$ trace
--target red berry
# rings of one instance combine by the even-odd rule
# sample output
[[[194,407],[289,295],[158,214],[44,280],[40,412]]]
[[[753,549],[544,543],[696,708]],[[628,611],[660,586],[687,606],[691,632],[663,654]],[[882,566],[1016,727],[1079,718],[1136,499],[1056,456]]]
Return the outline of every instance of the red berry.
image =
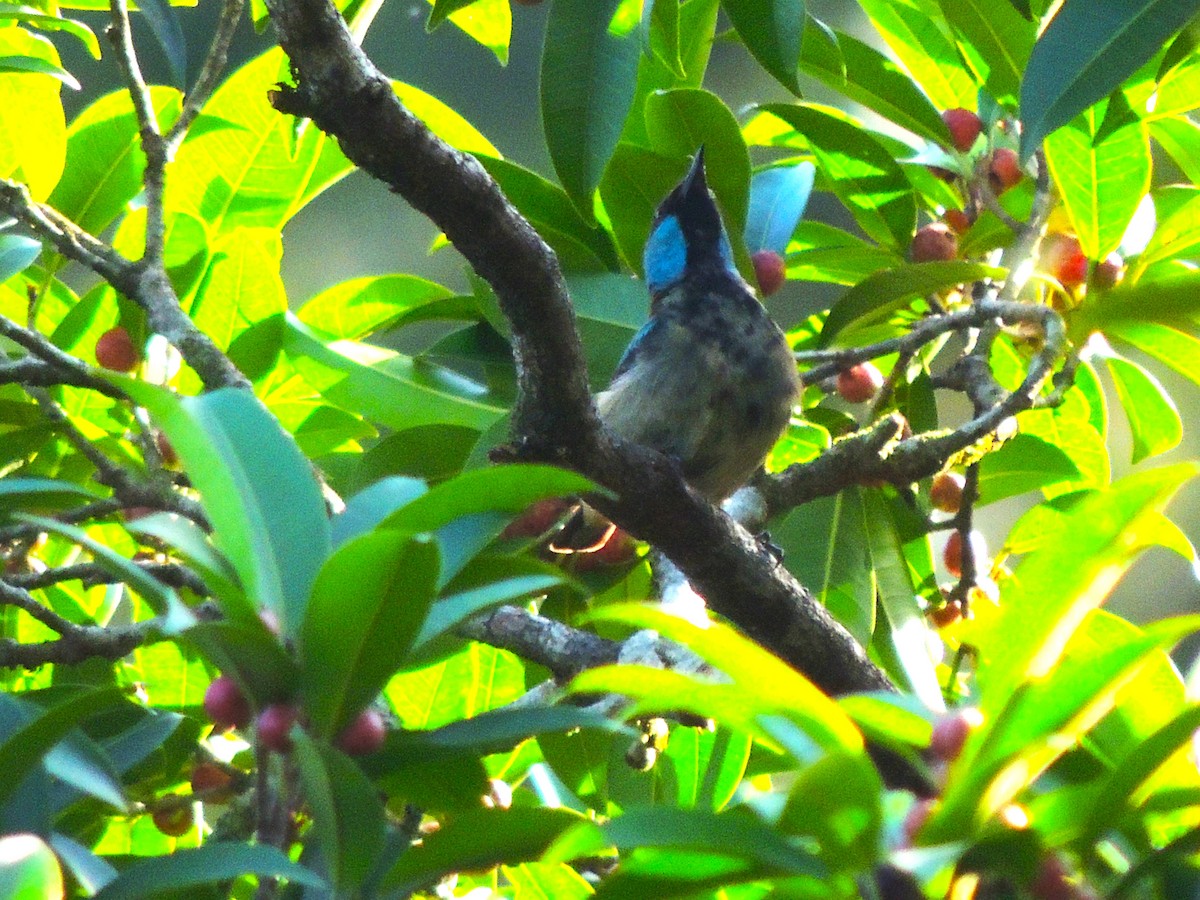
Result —
[[[960,577],[962,573],[963,551],[962,533],[956,530],[951,532],[943,551],[943,562],[950,575],[954,577]]]
[[[962,607],[960,602],[956,600],[950,600],[930,609],[927,614],[930,620],[937,629],[945,629],[962,618]]]
[[[191,829],[194,823],[194,814],[191,805],[174,805],[154,810],[152,814],[152,820],[159,831],[168,836],[177,837],[184,835]]]
[[[1047,236],[1043,244],[1040,262],[1042,269],[1050,274],[1066,287],[1078,286],[1087,280],[1088,262],[1076,237],[1064,234],[1052,234]]]
[[[191,786],[194,793],[202,794],[205,802],[221,803],[227,801],[233,794],[231,788],[233,781],[233,777],[230,773],[213,763],[209,762],[203,762],[194,767],[191,778]]]
[[[1023,172],[1016,152],[1007,148],[998,148],[993,153],[989,168],[989,180],[993,193],[998,195],[1020,182],[1023,176]]]
[[[957,713],[942,718],[934,725],[930,748],[934,755],[947,762],[952,762],[960,756],[965,743],[971,732],[978,724],[978,715],[968,715],[964,713]]]
[[[95,351],[98,365],[115,372],[129,372],[135,368],[140,360],[140,355],[127,330],[121,326],[116,326],[102,334],[97,341]]]
[[[561,498],[547,498],[533,502],[520,515],[507,525],[500,535],[501,539],[520,539],[536,537],[542,535],[563,516],[571,502]]]
[[[377,751],[382,745],[386,737],[387,730],[382,716],[376,709],[366,709],[342,730],[336,740],[336,745],[344,752],[352,756],[366,755]]]
[[[970,227],[972,223],[965,211],[958,209],[947,209],[943,215],[943,220],[955,233],[960,235],[965,233]]]
[[[939,222],[926,225],[919,229],[914,236],[910,246],[910,257],[915,262],[944,261],[954,259],[958,253],[958,245],[956,235],[944,224]]]
[[[223,675],[213,680],[206,691],[203,702],[204,710],[212,722],[220,729],[245,727],[251,720],[251,710],[249,704],[237,683],[229,676]]]
[[[1120,282],[1124,275],[1124,260],[1119,253],[1113,252],[1097,265],[1093,278],[1093,285],[1100,290],[1108,290]]]
[[[932,505],[937,509],[944,512],[953,514],[958,512],[961,506],[965,481],[964,475],[949,471],[944,471],[936,476],[931,484],[930,495]]]
[[[870,362],[864,362],[856,365],[839,373],[837,377],[837,389],[842,398],[851,403],[864,403],[875,397],[884,382],[883,376],[875,365]]]
[[[983,123],[977,114],[965,108],[953,108],[943,112],[942,117],[951,135],[953,146],[961,152],[969,151],[982,131]]]
[[[122,511],[122,516],[126,522],[131,522],[153,514],[158,511],[152,507],[142,506],[125,507]]]
[[[782,256],[774,250],[765,249],[753,253],[751,257],[757,281],[762,295],[769,296],[777,292],[786,279],[786,263]]]
[[[267,749],[282,753],[290,752],[292,745],[289,733],[297,718],[297,711],[295,707],[285,704],[273,704],[268,706],[259,714],[256,724],[259,744]]]

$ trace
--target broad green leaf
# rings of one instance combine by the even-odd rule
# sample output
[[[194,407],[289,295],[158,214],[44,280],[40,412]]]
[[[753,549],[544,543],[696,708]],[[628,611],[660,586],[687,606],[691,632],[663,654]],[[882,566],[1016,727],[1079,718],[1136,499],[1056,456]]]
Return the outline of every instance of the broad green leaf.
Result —
[[[189,629],[186,638],[199,649],[204,657],[224,673],[234,678],[254,707],[260,709],[268,705],[292,700],[301,674],[293,655],[281,645],[280,641],[256,616],[255,620],[203,622]]]
[[[765,70],[795,95],[800,94],[797,78],[797,68],[800,58],[805,18],[805,5],[803,0],[723,0],[722,6],[746,47]]]
[[[119,90],[97,100],[76,116],[67,132],[66,160],[63,175],[48,199],[49,204],[90,233],[99,234],[113,222],[142,188],[141,179],[145,164],[139,141],[137,120],[127,91]],[[169,128],[177,118],[181,104],[180,93],[176,89],[156,86],[151,89],[151,101],[161,127]]]
[[[77,91],[81,90],[81,86],[77,79],[68,71],[60,66],[36,57],[22,56],[0,56],[0,74],[13,74],[32,73],[49,75],[56,78],[72,89]]]
[[[1131,265],[1126,277],[1134,281],[1153,264],[1171,259],[1194,258],[1200,248],[1200,192],[1187,191],[1188,198],[1172,211],[1164,215],[1146,247]]]
[[[138,7],[148,24],[166,58],[174,84],[182,90],[187,87],[187,50],[186,41],[177,14],[168,0],[141,0]]]
[[[859,490],[863,514],[863,522],[878,599],[884,613],[881,619],[892,632],[892,645],[900,661],[908,688],[931,710],[943,710],[944,704],[934,661],[930,656],[925,619],[917,601],[918,589],[905,556],[903,542],[892,513],[879,491]]]
[[[1155,141],[1169,154],[1171,158],[1193,184],[1200,181],[1200,125],[1185,116],[1158,120],[1150,122],[1150,132]]]
[[[380,348],[351,341],[336,341],[329,344],[289,312],[283,346],[303,377],[331,403],[393,428],[402,429],[428,424],[451,424],[483,431],[502,416],[504,410],[492,404],[486,390],[474,382],[449,370]]]
[[[756,173],[751,181],[744,242],[748,251],[773,250],[782,256],[787,252],[788,246],[807,206],[815,177],[815,168],[811,162],[803,162],[795,165],[774,167]]]
[[[0,176],[27,184],[33,201],[43,201],[49,196],[63,173],[66,154],[66,123],[60,96],[62,84],[54,75],[27,72],[0,74]],[[58,53],[47,39],[33,35],[18,27],[0,27],[0,56],[23,56],[38,59],[56,67],[59,63]],[[13,18],[22,19],[27,8],[4,3],[0,8],[0,23]],[[38,16],[52,22],[66,22],[51,16]]]
[[[830,612],[864,646],[869,644],[875,625],[875,599],[877,587],[871,562],[860,491],[852,488],[827,498],[822,498],[793,511],[781,521],[772,525],[772,539],[784,548],[786,564],[801,582],[809,587]]]
[[[431,12],[428,28],[433,29],[443,19],[447,18],[466,34],[493,53],[502,66],[507,64],[512,26],[510,0],[469,0],[465,3],[458,0],[451,0],[451,3],[437,2]],[[433,18],[439,15],[439,7],[443,12],[436,23]]]
[[[513,654],[478,643],[471,643],[447,659],[416,669],[404,672],[392,679],[387,688],[386,695],[404,728],[415,729],[429,729],[474,716],[513,701],[526,692],[524,664]]]
[[[311,811],[313,839],[329,874],[331,884],[339,893],[350,894],[362,885],[376,864],[384,845],[385,814],[378,789],[349,757],[327,745],[320,744],[297,727],[293,734],[295,754],[305,799]]]
[[[1097,292],[1094,300],[1090,295],[1069,322],[1071,336],[1085,339],[1092,330],[1103,331],[1115,323],[1142,322],[1178,323],[1191,317],[1200,309],[1200,272],[1182,271],[1151,279],[1145,278],[1133,285],[1122,283],[1107,292]]]
[[[215,542],[234,567],[253,608],[244,609],[225,608],[226,614],[236,619],[255,618],[262,607],[274,612],[285,635],[297,634],[314,579],[330,550],[330,533],[324,503],[309,462],[252,395],[233,389],[220,389],[198,397],[179,399],[160,388],[130,379],[120,379],[121,388],[149,410],[177,452],[213,526]]]
[[[59,534],[87,549],[92,555],[97,566],[125,582],[142,595],[158,615],[163,616],[162,628],[168,632],[174,632],[192,623],[192,615],[182,604],[174,590],[160,582],[124,556],[91,537],[81,528],[56,520],[17,512],[12,518],[35,525],[48,532]]]
[[[379,480],[360,491],[348,500],[344,510],[333,517],[331,524],[331,535],[334,546],[339,547],[347,541],[371,531],[396,510],[408,504],[425,492],[427,488],[425,482],[420,479],[402,476],[396,476]]]
[[[748,190],[750,182],[750,162],[737,121],[732,112],[716,95],[704,90],[685,88],[653,93],[647,98],[644,111],[648,136],[656,153],[681,158],[689,157],[702,145],[705,152],[706,180],[716,196],[736,253],[746,224]]]
[[[867,737],[894,743],[903,743],[916,747],[928,746],[932,734],[934,714],[914,696],[905,694],[881,693],[847,695],[839,698],[838,703]]]
[[[1030,57],[1036,34],[1036,24],[1027,21],[1009,5],[983,0],[939,0],[942,12],[955,33],[959,49],[976,79],[1003,106],[1015,110],[1023,73]]]
[[[8,733],[0,743],[0,765],[6,774],[0,785],[0,806],[8,801],[20,785],[25,776],[37,766],[41,765],[46,754],[82,722],[94,715],[125,703],[123,692],[115,687],[106,689],[73,691],[66,698],[57,702]]]
[[[1078,394],[1068,393],[1066,401],[1055,409],[1043,409],[1027,411],[1018,417],[1021,433],[1037,436],[1065,453],[1080,472],[1079,479],[1043,486],[1043,492],[1050,498],[1083,489],[1105,487],[1111,479],[1111,466],[1106,442],[1088,418],[1090,413]]]
[[[898,254],[839,229],[821,222],[800,222],[787,249],[788,280],[823,282],[852,285],[883,269],[902,265],[904,261]]]
[[[678,78],[686,78],[686,72],[680,52],[680,43],[679,24],[680,14],[679,3],[674,0],[665,0],[661,2],[651,1],[644,5],[641,21],[643,48],[674,75]]]
[[[946,288],[987,278],[1001,278],[1006,274],[1004,269],[973,262],[953,260],[900,265],[869,276],[842,295],[831,309],[820,334],[819,345],[830,346],[840,333],[858,330],[883,322],[916,299]]]
[[[591,220],[593,194],[616,147],[633,98],[639,53],[637,21],[622,16],[623,0],[557,0],[550,7],[541,67],[541,111],[547,146],[557,176],[581,214]]]
[[[168,169],[165,203],[168,209],[186,212],[206,223],[214,234],[240,226],[278,229],[319,192],[351,171],[352,166],[333,141],[317,128],[296,129],[292,118],[280,115],[269,103],[268,93],[290,78],[289,62],[277,47],[247,63],[226,79],[205,106]]]
[[[479,156],[480,161],[501,187],[506,195],[552,247],[564,268],[584,270],[593,269],[618,270],[619,262],[612,235],[600,225],[584,218],[563,189],[529,170],[513,163],[486,156]],[[581,256],[580,247],[587,252]]]
[[[1087,613],[1101,603],[1140,552],[1156,542],[1163,507],[1183,484],[1198,473],[1193,464],[1178,464],[1127,476],[1107,489],[1086,497],[1068,513],[1063,525],[1072,540],[1049,545],[1026,557],[1004,585],[999,616],[979,635],[981,707],[986,717],[994,717],[1020,683],[1042,677],[1054,667],[1066,644]]]
[[[567,863],[549,864],[532,862],[516,866],[501,866],[500,870],[505,880],[512,885],[514,900],[540,900],[551,897],[561,900],[582,900],[593,895],[594,890],[585,878]],[[670,5],[674,6],[677,0],[670,0],[669,5],[659,0],[654,6]]]
[[[937,19],[928,14],[929,5],[918,0],[860,0],[860,4],[892,52],[938,109],[973,108],[977,98],[977,87],[972,77],[963,67],[962,59],[953,41]]]
[[[173,548],[200,576],[212,593],[229,604],[246,605],[244,593],[237,581],[237,576],[227,560],[209,543],[207,534],[198,524],[174,514],[156,513],[127,523],[125,528],[135,535],[155,538]]]
[[[403,105],[416,116],[439,137],[457,149],[464,152],[499,158],[501,154],[484,135],[460,114],[437,98],[413,86],[399,82],[393,82],[393,89]],[[481,0],[480,7],[485,2],[490,6],[494,0]]]
[[[54,512],[100,499],[98,495],[83,486],[46,478],[16,478],[11,476],[0,481],[0,515],[7,515],[14,511],[31,512]]]
[[[657,207],[686,172],[688,164],[683,158],[668,158],[645,147],[623,142],[617,145],[600,184],[600,195],[611,222],[614,238],[625,261],[640,276],[643,272],[643,250]]]
[[[821,173],[830,180],[833,191],[851,212],[862,229],[877,242],[897,248],[907,246],[915,227],[916,210],[910,183],[893,156],[873,137],[855,124],[825,108],[810,104],[790,105],[772,104],[761,108],[777,117],[807,137]]]
[[[325,887],[324,882],[312,871],[290,860],[277,848],[261,844],[253,845],[214,840],[199,848],[179,848],[167,855],[156,856],[133,863],[95,896],[96,900],[137,900],[168,891],[181,891],[228,881],[246,874],[287,879],[291,883],[320,889]]]
[[[1105,335],[1130,345],[1168,366],[1194,383],[1200,385],[1200,340],[1182,330],[1150,322],[1131,321],[1114,322],[1105,328]]]
[[[1171,449],[1178,445],[1182,438],[1183,427],[1178,408],[1157,379],[1141,365],[1114,355],[1104,358],[1128,420],[1132,437],[1132,460],[1133,464]]]
[[[800,771],[788,792],[787,801],[776,827],[785,834],[811,836],[820,843],[822,859],[832,871],[855,871],[872,865],[880,852],[884,815],[882,800],[884,787],[876,769],[864,754],[830,753]]]
[[[83,890],[90,893],[97,892],[117,876],[117,871],[106,861],[84,846],[56,831],[50,837],[49,841],[64,868]]]
[[[1160,50],[1167,38],[1185,24],[1200,7],[1196,0],[1125,0],[1107,5],[1101,13],[1089,0],[1066,0],[1039,38],[1028,59],[1021,84],[1022,156],[1029,156],[1043,138],[1110,93]]]
[[[1060,447],[1032,434],[1017,434],[994,451],[984,455],[979,464],[979,505],[983,505],[1050,486],[1078,480],[1081,476],[1079,468]]]
[[[0,8],[0,23],[21,23],[45,31],[53,32],[62,31],[79,40],[95,60],[101,58],[100,45],[93,31],[81,21],[63,18],[57,15],[44,14],[31,7],[14,4],[6,4]]]
[[[553,841],[568,828],[584,820],[577,813],[563,809],[527,808],[516,807],[509,809],[479,809],[465,812],[453,818],[435,833],[425,837],[420,844],[404,854],[381,881],[381,889],[409,893],[434,883],[448,873],[471,869],[487,869],[500,864],[510,865],[540,858]]]
[[[213,246],[213,255],[208,269],[186,310],[198,328],[210,337],[223,349],[228,349],[247,328],[267,318],[284,313],[288,307],[280,270],[283,249],[279,232],[273,229],[236,227],[229,230]]]
[[[590,382],[596,391],[602,390],[609,382],[626,348],[647,317],[649,298],[644,284],[622,275],[606,273],[568,276],[567,281],[577,318],[577,326],[584,344]]]
[[[588,618],[594,622],[617,622],[658,631],[665,637],[683,644],[731,679],[735,688],[745,696],[747,705],[786,716],[794,721],[822,747],[856,752],[862,748],[861,735],[836,704],[799,673],[728,626],[713,622],[698,624],[672,614],[660,607],[632,604],[614,604],[593,611]],[[573,681],[573,690],[581,690],[593,673],[585,671]],[[624,665],[609,668],[620,671]],[[713,687],[731,687],[727,685],[709,685]]]
[[[894,62],[869,45],[848,34],[835,32],[841,65],[831,65],[827,56],[811,52],[810,32],[815,28],[810,18],[805,34],[804,52],[800,61],[801,71],[908,131],[944,146],[950,145],[950,134],[937,109],[926,95]]]
[[[1147,126],[1139,122],[1121,128],[1096,142],[1101,120],[1096,110],[1089,110],[1068,127],[1059,129],[1045,141],[1046,158],[1054,183],[1057,187],[1085,255],[1092,259],[1102,259],[1118,247],[1134,214],[1150,186],[1151,160]]]
[[[403,663],[432,602],[439,572],[437,546],[428,540],[415,539],[402,532],[382,528],[346,542],[328,560],[318,573],[299,633],[299,651],[302,673],[301,692],[315,732],[331,738],[372,700]]]

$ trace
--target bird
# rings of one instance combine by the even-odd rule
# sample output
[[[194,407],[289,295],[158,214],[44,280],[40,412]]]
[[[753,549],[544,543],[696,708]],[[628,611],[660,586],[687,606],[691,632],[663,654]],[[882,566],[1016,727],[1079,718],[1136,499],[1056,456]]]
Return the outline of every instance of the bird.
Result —
[[[787,340],[735,266],[731,245],[706,177],[703,147],[699,148],[685,177],[658,206],[645,247],[643,265],[650,301],[650,317],[628,345],[607,388],[594,397],[602,423],[621,438],[652,448],[677,461],[684,480],[710,502],[719,503],[731,495],[757,471],[787,426],[802,386]],[[613,531],[611,525],[597,533],[599,514],[582,505],[553,540],[550,548],[562,552],[585,552],[599,548]]]

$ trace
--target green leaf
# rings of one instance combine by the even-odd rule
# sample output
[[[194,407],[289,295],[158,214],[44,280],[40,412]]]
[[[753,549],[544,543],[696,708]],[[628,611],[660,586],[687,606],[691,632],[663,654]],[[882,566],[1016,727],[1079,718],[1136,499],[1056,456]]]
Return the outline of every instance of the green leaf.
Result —
[[[0,56],[0,74],[17,74],[24,73],[45,74],[56,78],[75,91],[81,90],[81,86],[77,79],[68,71],[60,66],[39,58],[22,55],[18,56]]]
[[[1200,273],[1184,271],[1150,279],[1145,277],[1135,285],[1121,284],[1107,292],[1097,292],[1096,299],[1088,298],[1068,323],[1071,336],[1085,338],[1094,330],[1105,331],[1115,323],[1144,322],[1177,323],[1190,317],[1200,310]]]
[[[1123,321],[1110,324],[1105,331],[1106,336],[1127,344],[1163,363],[1194,383],[1200,386],[1200,340],[1185,332],[1171,327],[1150,322]]]
[[[470,643],[449,658],[421,668],[403,672],[392,679],[387,688],[386,695],[403,727],[417,729],[435,728],[511,702],[526,692],[524,664],[512,654],[478,643]]]
[[[247,604],[244,593],[237,581],[237,576],[226,558],[216,551],[208,541],[207,534],[195,523],[174,514],[156,513],[126,523],[126,529],[135,535],[154,538],[175,549],[198,574],[212,593],[229,605],[242,606]]]
[[[827,755],[800,771],[788,792],[787,801],[777,825],[778,829],[788,835],[804,835],[814,837],[821,846],[821,858],[832,871],[854,871],[873,865],[880,851],[883,823],[883,785],[877,771],[865,754],[836,753]]]
[[[965,69],[955,44],[938,19],[934,19],[927,11],[931,5],[917,0],[859,0],[861,5],[891,51],[938,109],[973,108],[976,102],[977,87],[972,77]]]
[[[486,389],[467,378],[449,370],[374,346],[350,341],[337,341],[329,345],[318,335],[289,312],[284,339],[285,349],[305,379],[331,403],[389,427],[403,429],[429,424],[461,425],[479,431],[485,430],[503,415],[504,409],[489,403]]]
[[[688,77],[680,52],[680,12],[679,3],[674,0],[651,1],[643,10],[642,21],[642,38],[644,48],[676,77],[682,79]]]
[[[1150,186],[1151,162],[1148,129],[1141,121],[1121,128],[1096,142],[1101,120],[1098,110],[1090,110],[1068,127],[1057,130],[1045,143],[1046,158],[1053,181],[1057,187],[1085,255],[1099,261],[1117,248],[1134,214]]]
[[[166,58],[174,84],[181,89],[186,88],[187,68],[187,50],[185,38],[176,13],[168,0],[140,0],[138,8],[147,21]]]
[[[311,870],[289,860],[278,848],[262,845],[249,845],[223,841],[211,841],[199,848],[179,848],[167,855],[156,856],[132,864],[95,896],[94,900],[140,900],[161,892],[180,891],[231,880],[247,874],[288,879],[291,883],[322,889],[325,883]]]
[[[707,181],[716,196],[725,220],[727,230],[736,246],[745,229],[750,178],[750,161],[737,121],[732,112],[716,95],[701,89],[683,88],[653,93],[647,98],[644,111],[648,136],[655,152],[682,159],[692,156],[699,146],[704,146]]]
[[[115,687],[96,690],[84,690],[72,691],[67,698],[56,703],[8,733],[0,743],[0,764],[6,776],[0,782],[0,806],[4,805],[14,794],[27,774],[42,763],[45,756],[82,722],[94,715],[125,703],[123,692]]]
[[[234,678],[254,707],[260,710],[269,704],[293,700],[300,675],[299,669],[291,653],[282,647],[278,638],[256,617],[254,621],[235,622],[229,621],[203,622],[189,629],[185,635],[218,669]]]
[[[994,451],[984,455],[980,462],[979,475],[979,506],[1054,485],[1078,480],[1081,476],[1079,468],[1060,447],[1032,434],[1017,434]]]
[[[11,834],[0,837],[0,878],[3,882],[0,895],[5,900],[20,900],[24,898],[63,897],[63,876],[54,852],[42,839],[33,834]]]
[[[89,536],[83,529],[57,520],[17,512],[14,518],[37,526],[44,531],[59,534],[84,547],[91,553],[95,562],[100,568],[127,583],[145,598],[156,614],[164,617],[162,628],[168,632],[174,632],[192,623],[192,614],[182,604],[174,590],[165,585],[117,552]]]
[[[403,105],[426,125],[436,135],[457,149],[469,153],[499,158],[501,154],[484,135],[460,114],[437,98],[413,86],[399,82],[393,82],[393,89]],[[486,3],[489,7],[495,0],[481,0],[477,5],[481,8]]]
[[[828,347],[840,333],[858,330],[883,322],[916,299],[949,287],[989,278],[998,279],[1006,274],[1004,269],[973,262],[951,260],[900,265],[871,275],[844,293],[832,307],[820,334],[819,346]]]
[[[795,165],[775,167],[758,172],[752,177],[745,233],[745,243],[748,251],[753,252],[765,249],[773,250],[783,257],[807,206],[815,178],[815,168],[811,162],[803,162]]]
[[[350,539],[370,532],[394,512],[422,495],[427,489],[425,482],[420,479],[401,476],[396,476],[375,482],[354,495],[346,504],[345,509],[334,517],[331,524],[331,535],[334,547],[339,547]]]
[[[201,283],[186,310],[198,328],[213,339],[221,349],[229,349],[236,338],[252,325],[274,316],[281,316],[288,308],[286,295],[280,272],[283,248],[279,232],[273,229],[236,227],[231,229],[213,245],[213,256]]]
[[[1021,81],[1022,156],[1029,157],[1043,138],[1109,94],[1160,50],[1167,38],[1182,27],[1200,8],[1197,0],[1128,0],[1108,6],[1099,16],[1094,4],[1084,0],[1066,0],[1036,42]]]
[[[581,821],[581,817],[570,810],[514,807],[510,809],[478,809],[465,812],[449,820],[435,833],[424,837],[420,845],[408,850],[382,880],[381,890],[409,893],[432,884],[448,873],[466,870],[488,869],[499,864],[514,864],[539,858],[562,832]]]
[[[384,845],[385,814],[378,789],[350,758],[328,746],[319,744],[297,727],[292,737],[304,794],[312,813],[313,838],[329,874],[331,886],[341,894],[350,894],[362,885],[374,867]]]
[[[52,75],[29,72],[20,74],[5,74],[0,80],[0,176],[21,182],[28,186],[32,199],[40,202],[47,198],[63,173],[66,147],[66,125],[60,96],[62,83]],[[19,56],[38,59],[57,67],[60,58],[51,43],[18,27],[0,27],[0,56]],[[28,8],[6,3],[0,5],[0,25],[7,19],[24,19]],[[49,22],[65,22],[54,17],[38,15]]]
[[[772,104],[761,107],[764,111],[776,116],[807,137],[821,173],[830,180],[833,191],[851,212],[862,229],[877,242],[897,248],[907,246],[915,228],[916,212],[911,185],[892,155],[883,145],[860,127],[834,111],[811,104],[792,105]]]
[[[274,611],[284,635],[297,635],[314,579],[330,550],[330,531],[324,503],[309,462],[257,400],[247,392],[226,388],[182,400],[150,384],[119,378],[121,388],[149,410],[177,452],[213,526],[216,546],[231,561],[254,608],[246,609],[225,608],[225,613],[235,619],[256,618],[259,607]]]
[[[800,58],[805,17],[805,5],[803,0],[723,0],[722,6],[749,51],[765,70],[796,96],[800,94],[797,78],[797,68]]]
[[[474,1],[451,12],[447,16],[452,23],[466,34],[493,53],[501,65],[507,65],[512,24],[510,0],[472,0]]]
[[[624,6],[621,0],[557,0],[550,7],[541,67],[541,111],[547,146],[556,174],[581,214],[590,221],[592,217],[592,197],[620,137],[633,98],[639,55],[637,21],[628,22],[620,14]]]
[[[733,680],[733,685],[711,684],[707,687],[732,688],[744,697],[745,706],[763,712],[777,713],[795,721],[820,747],[855,752],[862,748],[861,735],[837,705],[799,673],[728,626],[712,622],[699,625],[671,614],[660,607],[634,604],[614,604],[593,611],[588,619],[600,622],[618,622],[644,629],[655,629],[665,637],[683,644]],[[572,682],[572,691],[587,691],[586,683],[596,687],[595,674],[606,670],[591,670],[580,675]],[[630,666],[609,666],[606,674],[620,678],[619,671]],[[656,698],[646,695],[651,706]],[[630,686],[639,693],[644,693],[635,685]]]
[[[1184,116],[1174,118],[1155,120],[1150,123],[1150,131],[1152,136],[1192,183],[1200,182],[1200,125]]]
[[[801,71],[908,131],[944,146],[950,145],[950,134],[937,109],[926,95],[894,62],[869,45],[845,33],[835,31],[840,65],[833,65],[826,55],[812,52],[810,34],[816,29],[810,17],[805,33],[804,54],[800,61]]]
[[[844,695],[837,700],[839,704],[861,730],[870,738],[920,747],[929,746],[933,727],[933,713],[914,696],[904,694],[882,693]]]
[[[14,511],[56,512],[100,499],[99,495],[82,486],[46,478],[15,478],[11,476],[0,481],[0,515],[6,516]]]
[[[1023,559],[1013,580],[1006,582],[1002,616],[988,636],[987,649],[993,654],[1005,645],[1003,665],[989,670],[985,708],[1003,700],[1011,686],[1025,678],[1036,678],[1053,665],[1064,644],[1088,610],[1103,600],[1115,581],[1145,547],[1153,543],[1161,511],[1174,493],[1198,472],[1192,464],[1177,464],[1128,476],[1084,500],[1070,512],[1066,523],[1073,540],[1048,547]]]
[[[566,192],[561,188],[526,168],[488,156],[480,156],[479,160],[501,187],[505,194],[555,250],[565,268],[582,270],[595,269],[618,270],[619,262],[612,235],[597,223],[590,222],[581,215]],[[594,263],[585,265],[588,260],[581,257],[581,247]]]
[[[346,542],[326,562],[317,577],[299,635],[302,680],[300,687],[315,733],[331,738],[373,699],[403,663],[432,602],[439,571],[437,545],[401,532],[382,528]]]
[[[895,253],[825,223],[810,221],[799,224],[787,249],[788,280],[823,282],[847,285],[856,284],[875,272],[903,264],[903,259]]]
[[[79,21],[41,13],[31,7],[6,4],[0,7],[0,21],[17,22],[42,30],[53,32],[62,31],[78,39],[94,58],[98,60],[101,58],[101,50],[96,36],[88,26]]]
[[[1105,361],[1129,423],[1133,444],[1131,461],[1135,464],[1145,459],[1174,448],[1182,440],[1182,423],[1178,409],[1159,381],[1149,372],[1134,362],[1113,355],[1105,357]]]
[[[978,81],[999,104],[1015,110],[1022,76],[1034,45],[1037,25],[1027,21],[1009,5],[981,0],[939,0],[942,12],[955,33],[960,51]]]
[[[1145,248],[1130,266],[1125,278],[1135,281],[1151,266],[1164,260],[1194,258],[1200,248],[1200,192],[1193,189],[1182,194],[1185,198],[1177,207],[1163,216]]]
[[[624,259],[640,277],[643,272],[643,250],[657,207],[686,172],[687,163],[684,159],[666,157],[647,148],[623,142],[616,147],[600,185],[600,194],[606,211],[611,221],[614,238]]]
[[[92,234],[101,234],[125,209],[126,205],[142,188],[142,175],[145,163],[140,147],[137,122],[128,91],[120,90],[98,99],[76,116],[67,132],[66,160],[62,176],[48,200],[50,205]],[[151,102],[161,127],[170,127],[178,117],[182,97],[175,88],[151,87]]]

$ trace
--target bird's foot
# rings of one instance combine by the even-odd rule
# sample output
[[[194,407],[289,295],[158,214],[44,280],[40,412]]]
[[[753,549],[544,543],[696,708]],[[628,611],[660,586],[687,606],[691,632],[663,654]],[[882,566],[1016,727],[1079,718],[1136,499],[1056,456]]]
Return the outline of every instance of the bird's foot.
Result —
[[[782,564],[784,557],[784,551],[782,547],[774,543],[769,532],[764,530],[756,535],[755,538],[761,550],[771,556],[776,564]]]

